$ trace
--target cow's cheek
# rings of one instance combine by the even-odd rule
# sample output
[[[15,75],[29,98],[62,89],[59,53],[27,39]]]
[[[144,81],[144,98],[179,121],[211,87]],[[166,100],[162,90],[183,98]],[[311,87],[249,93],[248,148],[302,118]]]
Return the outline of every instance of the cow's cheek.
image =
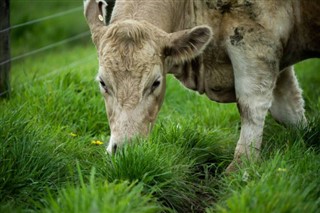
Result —
[[[159,109],[158,111],[158,107],[157,105],[153,105],[153,106],[149,108],[148,113],[148,122],[149,124],[151,123],[152,125],[155,120],[157,116]]]
[[[165,79],[163,83],[162,82],[162,87],[159,92],[158,94],[155,94],[149,97],[150,99],[150,104],[148,108],[148,112],[149,124],[153,125],[153,124],[156,119],[160,109],[163,103],[164,98],[165,94]]]
[[[109,123],[110,129],[113,129],[111,128],[115,121],[115,116],[113,102],[110,97],[109,99],[105,99],[105,104],[106,112]]]
[[[162,103],[160,99],[160,97],[152,97],[152,100],[148,103],[150,104],[148,108],[148,115],[147,117],[148,123],[152,125],[154,122],[157,116]]]

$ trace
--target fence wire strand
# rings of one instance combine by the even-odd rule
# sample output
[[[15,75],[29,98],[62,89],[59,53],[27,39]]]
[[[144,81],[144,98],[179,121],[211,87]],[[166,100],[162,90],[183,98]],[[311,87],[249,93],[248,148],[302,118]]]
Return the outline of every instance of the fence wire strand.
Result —
[[[63,71],[70,68],[73,68],[92,60],[92,59],[96,58],[96,54],[95,53],[88,56],[83,59],[82,59],[75,61],[72,63],[62,67],[54,70],[47,74],[33,80],[32,82],[36,82],[47,78],[53,76],[60,74]],[[24,86],[26,84],[25,82]]]
[[[5,29],[0,30],[0,34],[1,33],[14,29],[21,27],[26,26],[37,23],[62,16],[82,10],[83,7],[81,6],[79,7],[78,7],[65,11],[53,14],[53,15],[46,16],[38,19],[36,19],[23,23],[12,26]]]
[[[79,60],[73,62],[69,64],[64,66],[57,69],[55,69],[45,75],[42,76],[33,80],[31,80],[22,84],[19,85],[16,89],[22,88],[22,87],[33,83],[38,81],[46,79],[50,77],[55,76],[59,74],[65,70],[77,67],[90,61],[96,58],[96,54],[92,54],[88,56]],[[0,92],[0,97],[10,92],[14,91],[13,87],[11,90],[7,90],[1,93]]]
[[[11,58],[5,61],[0,62],[0,66],[4,65],[4,64],[28,57],[37,53],[45,51],[64,44],[71,42],[84,37],[90,35],[90,31],[86,31],[65,39],[31,51],[22,54]],[[31,84],[38,81],[47,79],[50,77],[55,76],[59,74],[65,70],[72,68],[77,67],[90,61],[95,58],[96,54],[91,54],[89,56],[73,62],[67,65],[63,66],[35,79],[29,81],[19,85],[16,89],[18,89],[26,85]],[[64,16],[81,10],[84,8],[81,6],[64,11],[60,12],[40,18],[32,20],[22,23],[14,25],[4,29],[0,29],[0,34],[8,31],[14,29],[34,24],[42,22],[48,20]],[[10,92],[15,90],[12,88],[1,93],[0,92],[0,97]]]
[[[0,63],[0,67],[1,66],[7,63],[15,61],[19,59],[21,59],[35,54],[52,48],[59,46],[63,44],[68,43],[75,40],[79,39],[86,36],[90,35],[90,31],[85,31],[87,32],[84,32],[74,36],[68,38],[55,43],[53,43],[51,44],[38,49],[25,53],[18,56],[12,57],[12,58],[7,60]]]

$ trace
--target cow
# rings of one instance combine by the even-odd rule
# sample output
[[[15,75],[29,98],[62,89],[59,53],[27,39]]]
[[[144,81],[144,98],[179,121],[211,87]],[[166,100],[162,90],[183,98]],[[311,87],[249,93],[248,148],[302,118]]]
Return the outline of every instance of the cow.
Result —
[[[270,112],[273,118],[284,125],[301,127],[307,125],[302,94],[292,65],[303,60],[320,56],[320,2],[308,0],[144,0],[116,0],[109,24],[106,20],[107,3],[102,0],[84,0],[84,13],[92,35],[92,39],[98,52],[99,68],[97,79],[104,99],[111,132],[111,136],[107,149],[108,153],[114,153],[117,148],[136,136],[147,136],[151,130],[163,102],[166,85],[166,74],[172,74],[186,87],[208,96],[211,100],[222,103],[236,103],[241,117],[241,130],[234,154],[234,159],[226,170],[233,171],[244,156],[253,161],[259,158],[266,114]]]

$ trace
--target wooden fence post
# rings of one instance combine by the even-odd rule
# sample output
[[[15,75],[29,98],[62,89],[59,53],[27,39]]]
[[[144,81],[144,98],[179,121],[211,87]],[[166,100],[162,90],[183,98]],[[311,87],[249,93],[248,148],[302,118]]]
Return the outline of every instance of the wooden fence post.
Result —
[[[10,91],[10,80],[9,76],[10,72],[10,64],[11,66],[10,59],[10,30],[5,30],[10,27],[10,3],[9,5],[10,0],[1,0],[0,7],[0,98],[7,97],[9,97]]]

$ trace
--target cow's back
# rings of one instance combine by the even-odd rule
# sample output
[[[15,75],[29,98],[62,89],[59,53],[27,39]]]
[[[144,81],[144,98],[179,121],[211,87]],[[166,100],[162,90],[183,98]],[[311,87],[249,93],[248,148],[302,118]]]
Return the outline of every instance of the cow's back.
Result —
[[[235,29],[243,26],[248,29],[256,29],[272,37],[270,39],[279,44],[280,56],[280,70],[307,58],[315,57],[319,57],[320,41],[320,15],[320,1],[303,0],[301,1],[291,0],[282,1],[274,0],[202,0],[190,0],[191,13],[187,14],[188,18],[182,27],[187,28],[203,24],[211,26],[213,31],[213,39],[204,52],[204,53],[193,61],[174,68],[182,70],[175,73],[184,73],[176,76],[188,88],[207,94],[210,99],[220,102],[232,102],[236,101],[234,86],[233,68],[226,49],[226,43],[235,32]]]

